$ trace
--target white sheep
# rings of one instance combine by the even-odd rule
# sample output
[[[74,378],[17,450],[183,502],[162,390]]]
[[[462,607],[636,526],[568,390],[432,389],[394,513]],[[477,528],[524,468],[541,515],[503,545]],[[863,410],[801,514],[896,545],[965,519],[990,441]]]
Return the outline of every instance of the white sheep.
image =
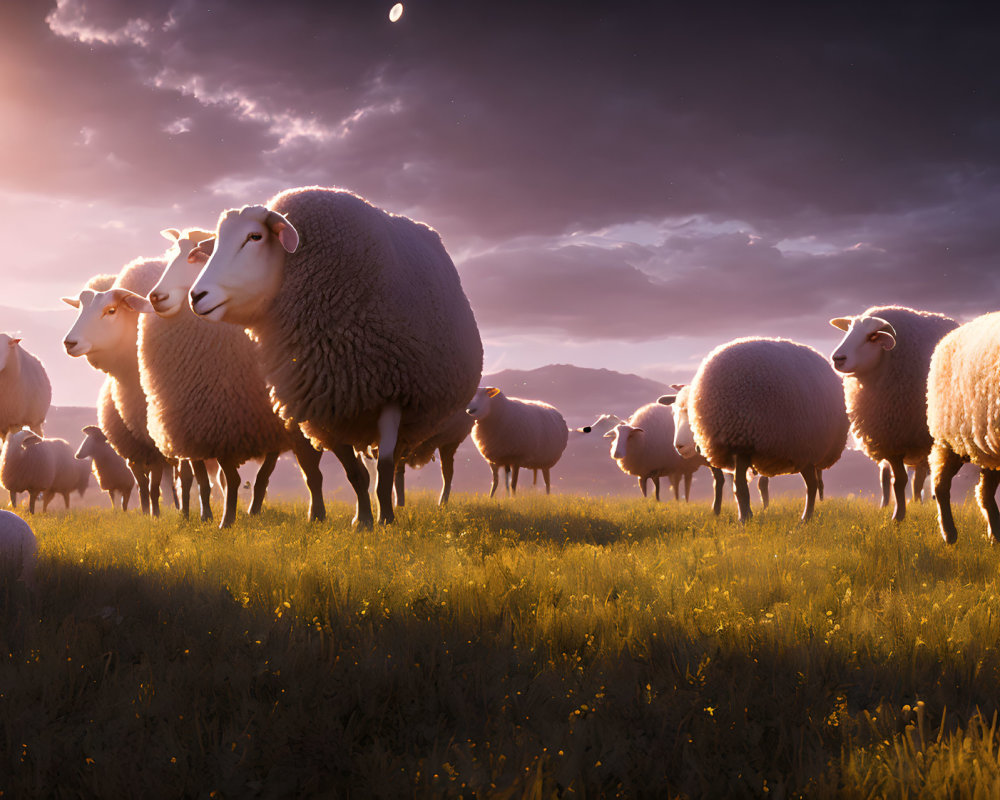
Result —
[[[675,417],[675,442],[681,454],[700,452],[714,468],[733,472],[740,522],[746,522],[752,517],[746,475],[751,468],[764,477],[800,472],[806,485],[807,497],[802,519],[807,521],[813,513],[819,471],[830,467],[840,458],[846,443],[849,424],[840,380],[824,357],[811,347],[783,339],[743,338],[719,346],[705,357],[682,399],[691,441],[683,441],[686,431],[681,419]]]
[[[447,418],[433,435],[416,446],[409,449],[397,463],[395,481],[396,501],[401,507],[405,502],[405,482],[404,473],[406,467],[419,468],[432,461],[436,450],[440,457],[442,478],[442,488],[439,498],[439,505],[446,505],[449,499],[454,472],[454,462],[457,449],[470,434],[474,421],[463,407]]]
[[[34,573],[37,560],[37,542],[36,537],[29,524],[19,516],[10,511],[0,510],[0,587],[12,585],[15,581],[20,580],[29,588],[34,587]]]
[[[949,545],[957,541],[957,531],[952,514],[950,497],[952,480],[964,463],[970,462],[982,469],[976,493],[977,501],[985,517],[992,543],[1000,542],[1000,519],[995,494],[1000,478],[1000,426],[997,411],[1000,406],[1000,377],[997,372],[1000,361],[1000,312],[992,312],[965,323],[942,338],[933,352],[927,382],[927,421],[933,444],[930,456],[932,487],[938,507],[940,533]]]
[[[494,497],[498,484],[499,467],[504,467],[506,488],[515,495],[520,467],[542,471],[546,493],[550,493],[550,471],[562,455],[568,440],[568,429],[564,418],[555,407],[540,401],[508,397],[497,387],[481,387],[475,393],[467,408],[468,413],[475,421],[472,431],[472,437],[480,453],[490,466],[493,475],[490,496]]]
[[[53,454],[55,472],[52,482],[43,494],[43,511],[47,510],[50,502],[57,495],[61,495],[64,500],[65,508],[69,509],[69,495],[76,490],[82,498],[89,485],[92,464],[90,460],[77,460],[70,444],[63,439],[43,439],[39,446],[50,448]]]
[[[637,409],[626,422],[621,422],[603,436],[612,440],[610,454],[623,472],[636,477],[643,497],[647,497],[648,481],[653,481],[656,501],[660,501],[660,477],[668,477],[675,499],[679,499],[679,484],[683,478],[685,500],[689,500],[692,475],[703,465],[707,466],[707,461],[700,457],[685,459],[674,446],[674,420],[672,411],[660,403],[649,403]]]
[[[47,492],[53,484],[56,474],[56,451],[42,445],[43,439],[29,429],[24,429],[9,434],[0,457],[0,483],[10,494],[12,506],[16,507],[16,493],[27,492],[29,497],[28,505],[29,513],[34,513],[37,498]]]
[[[405,217],[388,214],[348,191],[310,187],[283,191],[267,204],[225,212],[220,219],[214,252],[190,292],[193,311],[213,321],[232,321],[247,327],[260,346],[261,363],[277,410],[287,423],[299,425],[315,444],[332,450],[343,465],[357,497],[356,523],[370,527],[374,522],[367,490],[369,479],[357,453],[378,445],[377,496],[380,522],[393,521],[392,495],[396,461],[409,447],[428,438],[447,417],[466,404],[475,391],[482,369],[482,346],[476,322],[456,270],[436,231]]]
[[[0,333],[0,439],[5,439],[8,433],[26,426],[42,436],[44,420],[51,402],[51,384],[41,361],[21,346],[22,339],[12,337],[5,333]]]
[[[143,512],[158,516],[160,489],[166,459],[150,437],[147,426],[147,401],[139,378],[137,342],[138,314],[124,299],[134,293],[145,296],[153,287],[166,266],[162,259],[136,259],[123,268],[110,289],[100,291],[87,287],[76,297],[63,297],[63,301],[78,309],[78,317],[63,341],[68,355],[75,357],[85,356],[91,365],[109,375],[112,379],[108,385],[115,409],[137,445],[129,455],[119,450],[133,468],[138,485]],[[110,427],[102,420],[100,424],[114,444]]]
[[[281,451],[294,449],[311,492],[310,519],[321,520],[325,516],[319,460],[321,453],[312,448],[299,430],[289,431],[272,409],[265,380],[258,364],[255,346],[240,326],[227,324],[215,325],[196,316],[187,305],[187,293],[208,257],[212,244],[211,234],[204,231],[167,229],[161,233],[174,244],[166,255],[168,265],[148,296],[125,295],[125,302],[143,315],[139,321],[138,344],[140,381],[148,402],[147,427],[159,450],[168,456],[192,461],[201,486],[208,486],[198,462],[216,458],[225,480],[225,510],[219,527],[227,527],[234,522],[241,480],[237,469],[248,460],[263,460],[254,483],[250,514],[260,513],[269,479]],[[210,516],[206,493],[202,519]]]
[[[123,512],[127,510],[132,491],[136,484],[134,476],[123,457],[113,448],[104,432],[99,426],[87,425],[82,430],[84,437],[75,455],[76,459],[90,459],[101,490],[107,492],[111,501],[112,508],[120,507]],[[116,502],[116,494],[121,498]]]
[[[842,374],[848,414],[853,434],[863,451],[877,463],[886,460],[892,472],[895,506],[892,520],[900,521],[905,518],[907,466],[915,467],[914,497],[921,496],[932,439],[927,426],[926,394],[929,364],[934,348],[944,335],[958,327],[955,321],[939,314],[895,306],[874,306],[856,316],[831,319],[831,325],[846,333],[830,358],[835,369]],[[883,491],[883,507],[888,502]]]

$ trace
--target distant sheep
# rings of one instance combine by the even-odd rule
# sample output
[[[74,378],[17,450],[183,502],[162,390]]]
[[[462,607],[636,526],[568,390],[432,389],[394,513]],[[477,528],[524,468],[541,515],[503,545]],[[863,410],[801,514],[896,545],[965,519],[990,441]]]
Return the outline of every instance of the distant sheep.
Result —
[[[660,477],[668,477],[675,499],[679,499],[679,484],[683,478],[685,500],[689,500],[692,475],[700,466],[708,464],[701,456],[686,460],[674,446],[674,419],[670,409],[658,403],[651,403],[641,407],[633,413],[627,422],[621,422],[603,436],[612,440],[610,453],[622,471],[637,478],[643,497],[647,496],[648,481],[653,480],[656,501],[660,501]]]
[[[16,507],[16,493],[27,492],[29,496],[29,513],[34,513],[37,498],[50,490],[56,478],[56,451],[43,445],[43,439],[27,428],[8,435],[0,459],[0,483],[9,492],[12,506]]]
[[[344,190],[309,187],[284,191],[267,204],[225,212],[220,219],[214,252],[189,294],[194,311],[209,320],[234,322],[246,327],[259,344],[260,361],[278,412],[287,423],[300,426],[316,447],[330,448],[341,462],[357,497],[356,523],[370,527],[374,521],[368,491],[369,477],[357,453],[378,445],[377,495],[380,522],[393,522],[392,496],[396,462],[407,449],[431,437],[440,423],[466,404],[474,393],[482,371],[482,345],[476,321],[452,261],[435,231],[406,217],[391,215]]]
[[[5,585],[10,586],[14,581],[21,580],[29,589],[34,587],[34,573],[37,560],[37,540],[29,524],[12,512],[0,509],[0,589]]]
[[[676,416],[675,441],[681,454],[700,452],[713,468],[733,471],[740,521],[745,523],[752,517],[746,475],[751,468],[764,477],[800,472],[808,489],[803,521],[812,516],[820,471],[833,465],[840,457],[846,443],[849,425],[840,381],[824,357],[811,347],[782,339],[741,338],[715,348],[702,362],[677,411],[686,413],[685,419]],[[690,442],[682,442],[685,423],[690,426]]]
[[[568,440],[568,430],[565,420],[556,408],[540,401],[509,398],[499,389],[494,387],[483,387],[478,389],[467,407],[468,413],[475,421],[472,431],[472,437],[479,451],[490,466],[493,476],[490,497],[494,497],[498,484],[499,467],[504,467],[505,481],[511,494],[516,494],[519,469],[524,468],[542,471],[546,493],[550,493],[550,471],[562,455]]]
[[[970,461],[982,470],[976,493],[977,501],[987,521],[988,532],[994,544],[1000,541],[1000,516],[995,497],[1000,478],[1000,426],[996,413],[1000,403],[1000,376],[997,372],[1000,361],[1000,311],[981,316],[959,327],[942,338],[933,352],[927,382],[927,415],[929,431],[934,440],[930,458],[933,491],[938,506],[940,531],[947,544],[957,541],[957,531],[952,514],[950,497],[952,480],[963,464]]]
[[[866,454],[877,463],[885,460],[891,469],[895,504],[892,520],[901,521],[905,517],[907,466],[915,467],[914,498],[919,499],[922,492],[932,440],[927,424],[927,378],[931,355],[940,339],[958,326],[955,321],[939,314],[896,306],[874,306],[856,316],[832,319],[830,324],[846,333],[831,357],[834,368],[842,374],[848,414],[854,436]],[[884,491],[882,506],[888,505]]]
[[[5,439],[8,434],[25,426],[42,436],[44,420],[51,402],[51,384],[41,361],[22,347],[20,339],[0,332],[0,439]]]
[[[78,459],[90,459],[101,490],[107,492],[111,501],[112,508],[120,507],[123,512],[127,510],[132,491],[136,484],[135,479],[125,460],[114,450],[101,428],[91,425],[83,427],[84,438],[74,456]],[[116,493],[121,499],[116,502]]]
[[[397,504],[403,506],[405,501],[405,486],[404,473],[406,467],[419,468],[430,462],[436,450],[440,456],[442,479],[442,488],[439,498],[439,505],[446,505],[449,499],[454,472],[454,462],[457,449],[470,434],[474,421],[463,407],[447,418],[433,435],[407,452],[397,464],[395,482]]]
[[[52,482],[43,495],[43,511],[47,511],[50,501],[60,494],[64,500],[65,508],[69,508],[70,494],[75,491],[82,497],[89,485],[92,464],[90,460],[78,460],[70,444],[63,439],[43,439],[39,447],[51,448],[55,467],[55,473]]]

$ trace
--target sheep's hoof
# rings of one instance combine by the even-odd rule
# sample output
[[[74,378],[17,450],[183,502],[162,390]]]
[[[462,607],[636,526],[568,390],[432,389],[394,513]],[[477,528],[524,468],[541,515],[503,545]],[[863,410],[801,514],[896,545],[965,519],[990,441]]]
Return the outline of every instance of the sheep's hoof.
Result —
[[[902,522],[905,518],[905,507],[900,507],[895,510],[892,519],[895,522]]]
[[[352,519],[352,526],[357,528],[369,530],[374,529],[374,520],[372,516],[361,517],[357,515]]]
[[[957,540],[957,530],[947,531],[942,528],[941,533],[942,537],[945,543],[949,545],[954,545]]]

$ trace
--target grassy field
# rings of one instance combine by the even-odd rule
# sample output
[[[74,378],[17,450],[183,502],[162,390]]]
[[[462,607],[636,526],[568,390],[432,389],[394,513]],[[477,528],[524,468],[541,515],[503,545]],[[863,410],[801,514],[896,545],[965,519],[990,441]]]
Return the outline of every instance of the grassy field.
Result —
[[[224,532],[168,514],[156,521],[98,510],[36,516],[32,521],[41,544],[35,597],[14,586],[0,596],[0,794],[5,797],[395,797],[997,796],[1000,692],[1000,553],[984,542],[982,521],[972,505],[957,508],[960,542],[950,549],[939,540],[933,506],[915,507],[901,526],[868,503],[825,500],[811,524],[798,523],[799,501],[779,501],[742,530],[734,522],[731,500],[719,521],[703,505],[533,495],[500,502],[460,495],[442,512],[428,495],[415,495],[391,528],[352,531],[347,506],[335,505],[329,522],[309,525],[301,507],[277,506]]]

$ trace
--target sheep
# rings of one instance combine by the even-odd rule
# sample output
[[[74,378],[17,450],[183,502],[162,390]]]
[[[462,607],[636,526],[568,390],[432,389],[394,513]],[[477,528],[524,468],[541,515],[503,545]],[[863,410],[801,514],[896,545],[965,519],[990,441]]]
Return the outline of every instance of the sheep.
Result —
[[[472,437],[480,453],[490,466],[493,478],[489,497],[494,497],[498,483],[498,471],[501,466],[505,469],[505,484],[511,494],[516,494],[519,468],[525,468],[542,471],[546,494],[550,493],[550,471],[562,455],[568,440],[568,429],[564,418],[555,407],[540,401],[508,397],[497,387],[480,387],[467,406],[467,412],[475,421],[472,431]]]
[[[391,215],[345,190],[310,187],[283,191],[265,206],[250,206],[222,213],[214,251],[189,293],[194,312],[212,321],[232,321],[246,327],[258,343],[261,362],[276,410],[287,423],[299,426],[316,447],[330,448],[341,462],[357,497],[355,524],[371,527],[375,521],[367,491],[369,477],[357,453],[375,444],[379,450],[376,489],[380,523],[393,522],[392,495],[396,461],[408,448],[430,437],[441,423],[470,400],[482,373],[482,345],[476,321],[455,268],[435,230],[404,217]]]
[[[29,524],[15,513],[5,510],[0,510],[0,588],[11,585],[20,579],[29,589],[34,587],[34,573],[37,560],[37,539]]]
[[[441,462],[442,488],[439,498],[439,505],[446,505],[449,499],[454,472],[454,460],[457,449],[470,434],[474,421],[463,408],[458,410],[443,422],[437,432],[423,442],[407,451],[399,461],[396,468],[395,485],[397,505],[403,506],[405,502],[405,484],[404,473],[406,467],[419,468],[427,464],[433,459],[436,450],[439,454]]]
[[[107,437],[99,426],[89,425],[81,429],[84,437],[75,455],[77,459],[90,459],[101,490],[107,492],[110,498],[112,509],[120,507],[123,512],[127,510],[132,491],[136,484],[134,475],[121,455],[114,450]],[[116,494],[120,497],[120,501],[116,501]]]
[[[45,369],[40,360],[21,346],[22,339],[12,337],[5,333],[0,333],[0,439],[5,439],[10,432],[26,426],[42,436],[44,420],[51,402],[51,385]]]
[[[0,457],[0,482],[10,493],[12,505],[16,507],[15,498],[16,493],[27,492],[29,496],[29,513],[34,513],[37,498],[50,491],[56,481],[58,449],[50,446],[51,440],[44,440],[29,429],[23,429],[9,434]]]
[[[988,532],[993,543],[1000,542],[1000,519],[995,494],[1000,478],[1000,432],[997,419],[997,409],[1000,404],[1000,381],[997,376],[997,366],[1000,362],[1000,312],[993,312],[978,317],[947,334],[939,341],[931,357],[927,382],[927,426],[933,439],[930,460],[933,493],[937,502],[940,533],[947,544],[957,541],[957,531],[952,514],[950,497],[952,480],[963,464],[970,461],[982,470],[976,493],[977,501],[986,519]]]
[[[626,422],[621,422],[603,435],[611,441],[610,455],[617,463],[622,472],[636,477],[643,497],[647,497],[648,481],[653,480],[656,501],[660,501],[660,477],[668,477],[675,499],[679,499],[679,484],[683,477],[685,501],[689,500],[692,475],[700,466],[708,464],[701,456],[686,460],[674,447],[674,421],[672,411],[659,403],[649,403],[636,410]]]
[[[927,376],[932,352],[943,336],[958,326],[954,320],[939,314],[896,306],[874,306],[856,316],[831,319],[830,324],[846,333],[830,357],[834,368],[842,374],[848,414],[854,436],[865,453],[875,462],[887,461],[892,471],[894,498],[893,521],[905,519],[907,466],[915,467],[914,495],[920,497],[926,473],[924,468],[933,440],[927,426]]]
[[[686,413],[686,424],[678,415],[675,427],[675,443],[682,454],[700,452],[714,469],[732,471],[741,524],[752,519],[746,473],[753,468],[763,477],[800,472],[808,490],[802,521],[812,517],[818,484],[818,471],[832,466],[839,459],[846,444],[849,425],[841,382],[825,358],[812,348],[786,339],[742,338],[720,345],[705,357],[677,407]],[[690,433],[690,442],[685,440],[687,427]],[[720,498],[718,483],[715,495]]]
[[[254,345],[239,325],[214,325],[196,316],[186,304],[188,290],[208,256],[203,248],[211,248],[211,234],[205,231],[168,229],[161,232],[173,244],[167,255],[168,265],[147,298],[134,294],[124,296],[124,301],[141,314],[138,336],[140,381],[148,402],[148,429],[159,450],[168,456],[192,460],[199,475],[206,469],[197,463],[216,458],[225,479],[225,510],[219,527],[233,525],[241,482],[238,467],[247,460],[264,459],[256,477],[250,513],[260,513],[269,477],[282,450],[294,449],[311,492],[310,519],[319,521],[325,517],[319,461],[321,453],[315,450],[298,430],[290,432],[272,409],[265,380],[257,362]],[[203,519],[209,516],[207,492],[203,496]],[[203,487],[208,487],[206,474],[198,480]]]
[[[63,297],[63,301],[79,311],[76,321],[64,338],[64,347],[69,355],[75,357],[85,356],[90,364],[112,377],[109,387],[115,409],[137,445],[128,456],[120,450],[134,472],[139,488],[143,512],[158,516],[160,487],[165,461],[163,454],[157,449],[147,429],[147,401],[142,389],[139,376],[137,343],[138,315],[123,299],[131,293],[146,294],[153,287],[163,271],[166,263],[161,259],[140,259],[128,263],[120,272],[111,288],[100,291],[87,287],[76,297]],[[101,429],[109,431],[102,420]]]
[[[926,480],[930,473],[930,468],[928,458],[923,458],[913,466],[913,476],[911,484],[911,500],[922,503],[923,497],[923,492]],[[888,460],[882,460],[878,464],[881,495],[879,507],[884,508],[888,506],[890,497],[893,492],[892,483],[893,477],[892,468]]]
[[[89,485],[92,464],[90,460],[77,460],[74,452],[69,443],[61,439],[43,439],[41,445],[52,450],[55,468],[55,473],[52,482],[43,494],[43,511],[47,510],[50,502],[57,495],[62,495],[65,504],[65,508],[69,509],[69,495],[75,490],[82,498]]]

